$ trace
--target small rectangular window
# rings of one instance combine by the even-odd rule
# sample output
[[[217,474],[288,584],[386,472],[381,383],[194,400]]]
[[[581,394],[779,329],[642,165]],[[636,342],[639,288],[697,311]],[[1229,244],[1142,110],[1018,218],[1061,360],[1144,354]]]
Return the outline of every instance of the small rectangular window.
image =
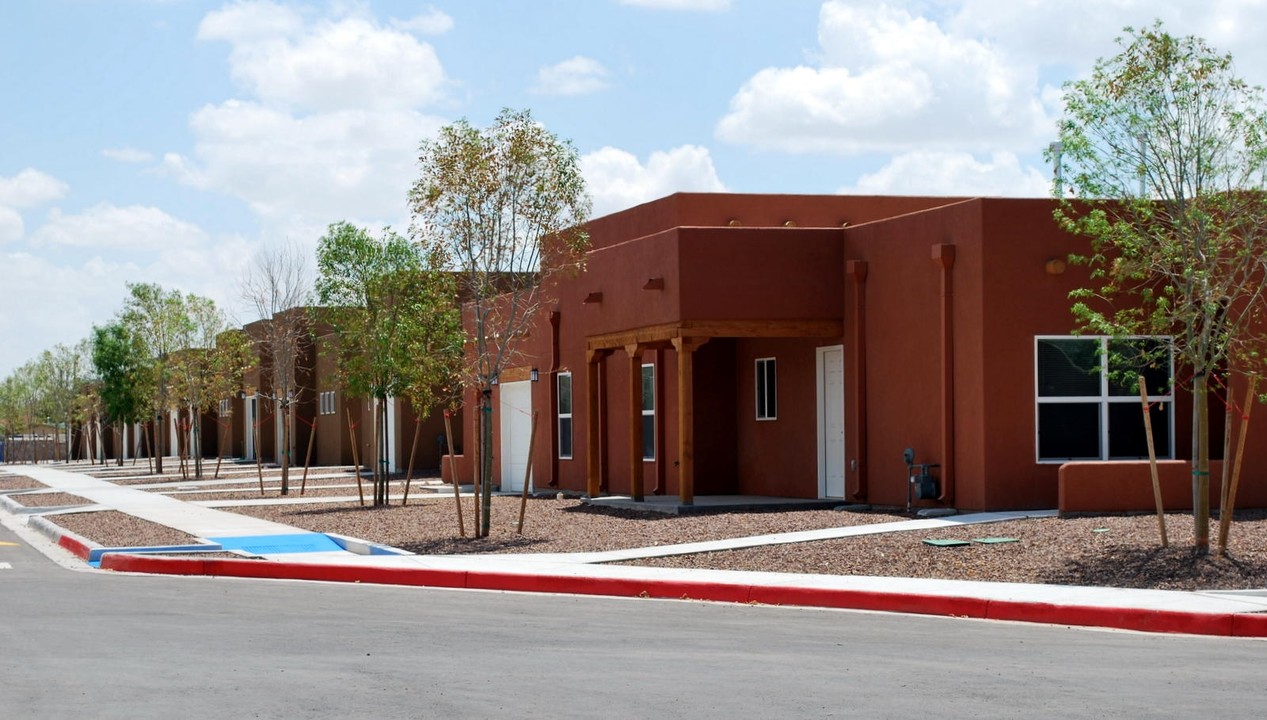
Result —
[[[319,414],[335,414],[335,391],[326,391],[319,393]]]
[[[656,404],[655,387],[655,365],[645,363],[642,367],[642,429],[643,459],[650,461],[655,460],[655,408]]]
[[[573,459],[573,449],[572,376],[570,372],[564,372],[557,375],[558,437],[558,458],[563,459]]]
[[[756,420],[777,420],[777,396],[776,363],[775,358],[760,358],[755,361],[756,377]]]

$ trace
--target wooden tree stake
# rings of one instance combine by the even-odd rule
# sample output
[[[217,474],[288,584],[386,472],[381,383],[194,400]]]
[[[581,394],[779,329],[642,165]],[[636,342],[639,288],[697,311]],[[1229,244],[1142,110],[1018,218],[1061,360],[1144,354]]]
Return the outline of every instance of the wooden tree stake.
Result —
[[[315,416],[311,426],[310,437],[305,457],[304,470],[301,483],[301,496],[305,494],[306,488],[306,480],[308,475],[311,457],[317,431],[319,417]]]
[[[253,423],[254,452],[257,468],[257,472],[259,480],[259,490],[262,497],[265,493],[262,472],[262,467],[260,447],[259,420]]]
[[[412,443],[410,456],[407,469],[407,476],[402,501],[402,506],[406,506],[410,489],[417,447],[419,441],[422,425],[422,417],[416,417],[416,428]]]
[[[538,411],[534,410],[532,415],[527,462],[521,495],[521,502],[517,530],[517,534],[522,535],[526,506],[526,502],[529,491],[529,484],[532,473],[532,461],[537,427]]]
[[[1238,486],[1250,414],[1254,402],[1258,376],[1253,374],[1249,379],[1249,385],[1246,393],[1234,467],[1226,506],[1220,510],[1220,524],[1218,542],[1218,551],[1221,555],[1226,553],[1226,547],[1235,504],[1235,498]]]
[[[1158,519],[1158,524],[1162,547],[1168,547],[1168,542],[1162,497],[1161,493],[1149,404],[1145,377],[1141,375],[1138,378],[1149,457],[1153,493]]]
[[[365,504],[358,448],[354,426],[349,407],[346,411],[355,467],[355,472],[357,483],[360,504],[363,508]]]
[[[460,498],[459,481],[457,475],[457,467],[453,447],[451,419],[449,410],[445,410],[443,414],[446,433],[446,441],[450,466],[451,479],[454,490],[454,496],[460,537],[465,537],[463,514]]]

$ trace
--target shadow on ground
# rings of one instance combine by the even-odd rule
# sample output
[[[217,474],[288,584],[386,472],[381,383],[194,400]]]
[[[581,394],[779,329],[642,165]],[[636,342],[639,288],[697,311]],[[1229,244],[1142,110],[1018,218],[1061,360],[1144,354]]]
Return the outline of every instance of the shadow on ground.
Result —
[[[1220,557],[1213,553],[1201,554],[1190,546],[1150,547],[1122,546],[1107,546],[1094,557],[1074,558],[1038,581],[1046,583],[1080,585],[1105,585],[1105,578],[1113,578],[1112,586],[1125,588],[1188,590],[1205,589],[1251,589],[1267,574],[1267,561],[1238,558],[1230,548],[1228,556]]]

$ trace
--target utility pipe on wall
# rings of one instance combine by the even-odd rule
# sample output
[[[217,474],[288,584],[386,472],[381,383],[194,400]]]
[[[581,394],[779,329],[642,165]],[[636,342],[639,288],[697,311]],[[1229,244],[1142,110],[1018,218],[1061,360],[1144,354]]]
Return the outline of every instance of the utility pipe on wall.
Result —
[[[954,380],[953,301],[952,271],[956,255],[954,244],[943,243],[932,245],[932,260],[941,270],[941,404],[942,426],[941,470],[942,476],[941,493],[937,499],[948,506],[953,506],[955,494],[955,473]]]

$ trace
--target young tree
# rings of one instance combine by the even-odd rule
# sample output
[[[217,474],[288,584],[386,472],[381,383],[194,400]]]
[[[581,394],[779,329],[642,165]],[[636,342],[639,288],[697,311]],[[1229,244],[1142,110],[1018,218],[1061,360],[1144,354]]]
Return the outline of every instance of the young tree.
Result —
[[[48,400],[53,417],[57,418],[59,425],[64,425],[66,432],[64,449],[67,460],[71,454],[72,432],[77,401],[81,387],[89,378],[91,346],[87,339],[73,346],[57,344],[52,351],[45,351],[41,357],[41,363],[47,367],[48,385]]]
[[[1260,88],[1247,86],[1234,72],[1231,56],[1216,53],[1200,38],[1171,36],[1158,23],[1147,29],[1126,28],[1119,55],[1098,61],[1088,79],[1065,84],[1065,116],[1061,123],[1059,151],[1065,188],[1075,202],[1064,202],[1056,216],[1068,230],[1091,238],[1092,254],[1075,259],[1089,264],[1097,286],[1075,292],[1075,315],[1083,331],[1114,336],[1171,336],[1177,364],[1192,372],[1195,547],[1202,553],[1209,549],[1209,464],[1208,384],[1211,374],[1226,368],[1248,373],[1261,369],[1264,292],[1267,288],[1267,206],[1264,183],[1267,172],[1267,126]]]
[[[435,249],[427,250],[388,230],[376,239],[365,230],[344,222],[331,225],[319,244],[316,289],[322,319],[333,327],[339,344],[338,366],[341,384],[349,397],[372,398],[375,402],[374,443],[374,505],[388,504],[387,445],[387,402],[408,393],[417,401],[424,388],[441,387],[453,372],[462,347],[462,334],[452,275],[442,271],[445,257]]]
[[[172,397],[183,406],[189,417],[189,438],[187,444],[194,463],[196,477],[202,478],[201,414],[212,409],[222,400],[241,390],[243,373],[251,366],[249,343],[243,333],[231,330],[225,315],[211,299],[189,294],[181,300],[183,314],[188,320],[182,327],[177,339],[178,351],[171,356]]]
[[[309,302],[310,286],[306,262],[303,255],[295,245],[260,251],[242,279],[241,296],[255,309],[262,326],[252,337],[258,356],[269,359],[272,370],[270,388],[258,388],[260,395],[275,402],[282,417],[281,462],[282,473],[281,495],[289,494],[289,467],[295,451],[294,407],[306,389],[300,379],[309,368],[303,367],[311,331],[310,316],[304,308]]]
[[[441,129],[438,138],[420,145],[421,176],[408,195],[414,216],[414,233],[422,242],[444,248],[457,270],[460,296],[468,302],[471,320],[466,382],[476,390],[479,403],[480,435],[481,518],[478,534],[486,537],[490,518],[492,461],[491,390],[500,373],[515,362],[517,340],[526,333],[544,297],[538,290],[551,274],[579,267],[589,244],[584,226],[591,210],[575,149],[536,123],[527,111],[503,110],[491,127],[483,131],[462,120]]]
[[[100,403],[89,403],[89,422],[94,409],[103,414],[108,422],[121,426],[143,421],[149,412],[149,389],[152,384],[148,374],[150,369],[141,338],[120,321],[105,326],[93,328],[91,361],[100,379],[98,391]],[[122,465],[122,452],[118,462]]]
[[[155,458],[155,472],[161,474],[164,449],[164,415],[172,409],[171,384],[171,355],[180,349],[179,338],[188,332],[189,318],[184,308],[183,298],[178,291],[166,291],[156,284],[130,284],[128,286],[130,293],[120,314],[120,319],[140,340],[144,348],[150,372],[146,375],[150,380],[150,407],[154,414],[155,428],[151,450]]]

